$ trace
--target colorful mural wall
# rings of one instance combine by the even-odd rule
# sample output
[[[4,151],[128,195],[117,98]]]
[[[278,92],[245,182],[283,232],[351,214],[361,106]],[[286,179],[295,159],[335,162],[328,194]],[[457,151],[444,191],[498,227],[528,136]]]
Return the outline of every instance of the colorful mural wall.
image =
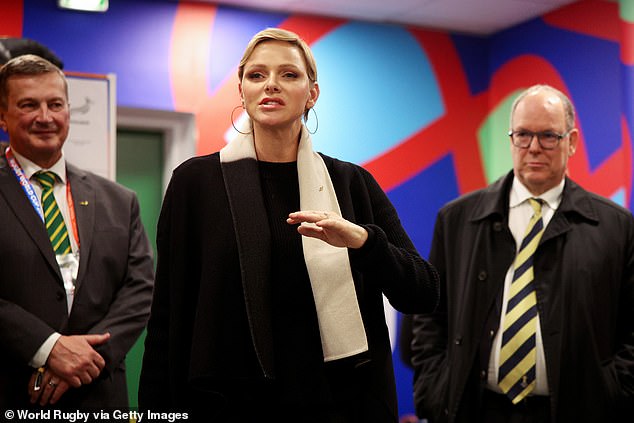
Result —
[[[300,33],[312,46],[318,62],[321,96],[316,107],[320,125],[314,139],[317,150],[362,165],[372,172],[395,204],[406,228],[422,254],[427,256],[436,212],[447,201],[491,182],[512,168],[507,132],[510,103],[519,90],[535,83],[550,83],[569,95],[578,108],[577,124],[581,131],[581,145],[570,164],[570,174],[580,185],[629,207],[632,200],[632,165],[631,132],[634,121],[634,1],[585,0],[485,38],[408,27],[275,13],[258,12],[208,4],[155,0],[111,1],[107,14],[93,14],[58,10],[53,0],[19,0],[0,6],[0,35],[32,38],[48,46],[65,61],[65,70],[117,75],[117,98],[120,106],[192,112],[196,115],[199,134],[198,155],[221,149],[231,134],[230,114],[238,104],[236,66],[249,37],[266,26],[280,26]],[[411,373],[398,359],[398,350],[394,351],[401,413],[412,412]]]

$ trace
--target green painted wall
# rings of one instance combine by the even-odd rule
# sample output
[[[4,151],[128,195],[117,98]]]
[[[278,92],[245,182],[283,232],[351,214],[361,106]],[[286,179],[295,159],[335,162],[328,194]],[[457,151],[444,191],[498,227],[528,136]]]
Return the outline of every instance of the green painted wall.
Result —
[[[161,133],[124,130],[117,130],[117,144],[116,181],[136,192],[140,203],[141,218],[156,255],[156,228],[162,200],[163,158],[163,137]],[[138,407],[137,397],[139,378],[142,360],[145,335],[145,330],[126,357],[126,362],[130,407]]]

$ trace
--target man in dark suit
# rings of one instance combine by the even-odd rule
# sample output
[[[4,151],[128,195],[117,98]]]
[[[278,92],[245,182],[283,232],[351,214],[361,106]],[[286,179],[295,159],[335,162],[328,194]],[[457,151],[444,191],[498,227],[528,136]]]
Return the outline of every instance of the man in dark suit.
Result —
[[[134,193],[110,181],[66,163],[62,151],[69,129],[70,116],[66,80],[59,68],[39,56],[25,55],[10,60],[0,70],[0,126],[9,135],[9,145],[1,145],[0,174],[0,358],[0,409],[26,408],[31,405],[101,409],[109,407],[123,408],[128,405],[124,364],[125,356],[145,326],[148,317],[153,283],[153,264],[150,245],[140,219],[138,202]]]
[[[446,205],[438,214],[430,256],[441,277],[441,306],[434,314],[416,316],[414,323],[413,362],[415,369],[415,399],[419,415],[434,415],[433,422],[604,422],[631,421],[634,401],[634,221],[629,211],[604,198],[586,191],[566,176],[568,159],[575,153],[580,132],[575,127],[574,107],[566,96],[550,86],[538,85],[523,92],[512,105],[509,136],[514,170],[487,188],[466,195]]]

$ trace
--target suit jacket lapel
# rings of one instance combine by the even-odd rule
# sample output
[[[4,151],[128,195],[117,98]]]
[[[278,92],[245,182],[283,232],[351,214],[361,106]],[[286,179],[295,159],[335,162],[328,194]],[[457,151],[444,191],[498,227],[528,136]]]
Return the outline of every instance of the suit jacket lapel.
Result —
[[[67,177],[70,184],[79,235],[80,249],[80,261],[78,274],[75,286],[76,291],[80,287],[87,270],[87,265],[93,240],[95,217],[96,198],[94,189],[87,181],[87,173],[70,164],[67,164]]]
[[[44,224],[25,194],[16,177],[6,163],[4,157],[0,164],[0,195],[4,196],[8,205],[13,211],[17,220],[24,228],[38,248],[46,261],[57,274],[59,283],[63,285],[61,274],[47,233]]]

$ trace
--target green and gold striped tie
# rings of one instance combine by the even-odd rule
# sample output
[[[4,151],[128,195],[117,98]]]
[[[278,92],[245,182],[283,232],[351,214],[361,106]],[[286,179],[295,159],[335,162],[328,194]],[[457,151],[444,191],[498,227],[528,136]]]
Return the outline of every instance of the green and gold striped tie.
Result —
[[[42,205],[46,228],[54,250],[57,255],[67,254],[71,252],[71,247],[67,229],[53,193],[53,189],[56,178],[56,173],[49,171],[45,172],[39,172],[34,175],[39,182],[42,188]]]
[[[536,326],[537,318],[536,297],[534,285],[533,257],[544,230],[541,211],[542,205],[541,200],[531,198],[529,200],[534,212],[515,260],[513,278],[509,292],[507,308],[503,323],[502,344],[500,354],[500,364],[498,382],[501,389],[515,405],[534,389],[535,383],[536,361]]]

